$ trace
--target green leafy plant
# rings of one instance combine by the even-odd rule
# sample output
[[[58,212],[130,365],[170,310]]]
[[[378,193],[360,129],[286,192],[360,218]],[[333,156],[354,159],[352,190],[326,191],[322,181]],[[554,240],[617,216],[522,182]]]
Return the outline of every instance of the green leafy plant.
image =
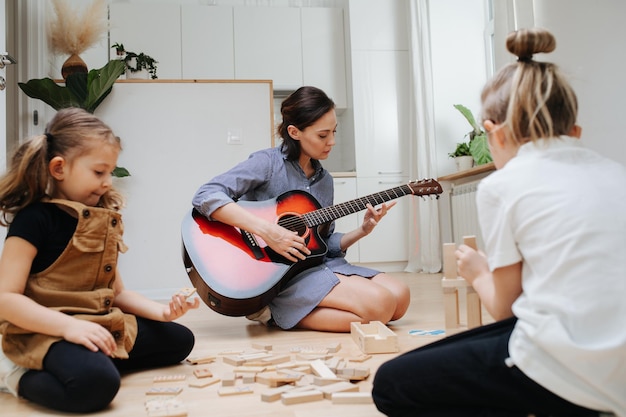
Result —
[[[50,78],[32,79],[25,83],[18,83],[19,88],[29,97],[43,101],[57,111],[69,107],[79,107],[93,113],[101,102],[109,95],[115,82],[125,70],[124,62],[117,60],[112,60],[100,69],[93,69],[87,73],[74,73],[69,75],[65,81],[65,86],[58,84]],[[125,168],[117,167],[114,172],[114,176],[121,177],[131,175]]]
[[[115,49],[118,56],[124,56],[123,61],[127,70],[133,73],[143,70],[147,70],[151,79],[157,79],[157,65],[158,61],[143,52],[137,53],[125,50],[124,45],[120,43],[115,43],[110,48]]]
[[[454,151],[454,152],[449,153],[448,156],[452,158],[456,157],[465,156],[471,156],[470,147],[468,143],[466,142],[459,142],[461,143],[457,143],[456,147]]]
[[[472,113],[468,108],[459,104],[453,105],[466,119],[473,129],[465,135],[469,137],[469,143],[466,143],[469,149],[468,155],[473,156],[476,165],[480,165],[491,162],[492,158],[488,146],[486,133],[485,133],[477,122]],[[458,149],[460,144],[458,144],[455,154]],[[453,153],[448,154],[452,157]]]

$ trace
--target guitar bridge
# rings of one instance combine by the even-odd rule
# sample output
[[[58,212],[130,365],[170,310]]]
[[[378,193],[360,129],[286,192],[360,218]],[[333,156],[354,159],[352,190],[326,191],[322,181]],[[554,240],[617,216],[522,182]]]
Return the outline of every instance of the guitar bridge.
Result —
[[[264,258],[264,254],[259,245],[254,235],[248,231],[242,230],[240,232],[242,236],[243,240],[250,249],[254,255],[257,260]]]

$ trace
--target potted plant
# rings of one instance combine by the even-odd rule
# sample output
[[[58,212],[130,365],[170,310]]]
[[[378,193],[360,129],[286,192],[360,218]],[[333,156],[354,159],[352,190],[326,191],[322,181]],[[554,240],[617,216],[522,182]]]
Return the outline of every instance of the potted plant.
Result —
[[[116,53],[125,64],[126,66],[127,79],[136,78],[145,79],[149,78],[153,79],[157,79],[157,65],[158,61],[143,52],[137,53],[130,51],[126,51],[123,44],[119,43],[116,43],[110,47],[116,49]]]
[[[474,159],[470,151],[470,147],[469,143],[465,142],[458,142],[454,151],[454,152],[449,153],[448,156],[454,159],[457,169],[457,171],[461,171],[469,169],[474,165]]]
[[[472,113],[468,108],[459,104],[453,105],[466,119],[473,129],[464,136],[469,136],[469,141],[467,144],[469,150],[468,154],[472,156],[475,164],[480,165],[491,162],[492,158],[488,146],[486,133],[485,133],[477,122]]]
[[[56,110],[69,107],[79,107],[93,113],[98,106],[110,93],[115,82],[124,71],[125,67],[124,62],[117,60],[112,60],[100,69],[93,69],[87,73],[76,72],[68,75],[65,81],[65,86],[60,85],[50,78],[32,79],[25,83],[18,82],[19,88],[29,97],[41,100]],[[125,168],[117,167],[114,172],[114,176],[121,177],[131,175]]]

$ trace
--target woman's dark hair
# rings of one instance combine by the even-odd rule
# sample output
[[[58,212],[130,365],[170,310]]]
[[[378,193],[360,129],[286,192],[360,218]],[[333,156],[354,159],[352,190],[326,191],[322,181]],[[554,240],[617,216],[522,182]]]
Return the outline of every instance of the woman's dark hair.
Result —
[[[298,129],[303,130],[310,126],[327,113],[335,108],[335,103],[321,89],[310,86],[303,86],[291,94],[282,102],[281,107],[282,122],[277,126],[277,133],[283,140],[281,147],[282,152],[286,154],[288,160],[294,160],[298,158],[300,154],[300,142],[291,138],[288,132],[288,126],[292,125]]]

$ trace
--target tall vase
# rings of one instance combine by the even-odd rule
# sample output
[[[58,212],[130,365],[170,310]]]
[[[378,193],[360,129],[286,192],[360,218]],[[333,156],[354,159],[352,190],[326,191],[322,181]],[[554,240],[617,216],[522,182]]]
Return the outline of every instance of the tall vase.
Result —
[[[72,54],[63,64],[61,70],[62,75],[65,80],[70,74],[83,72],[87,74],[88,70],[86,63],[76,54]]]

